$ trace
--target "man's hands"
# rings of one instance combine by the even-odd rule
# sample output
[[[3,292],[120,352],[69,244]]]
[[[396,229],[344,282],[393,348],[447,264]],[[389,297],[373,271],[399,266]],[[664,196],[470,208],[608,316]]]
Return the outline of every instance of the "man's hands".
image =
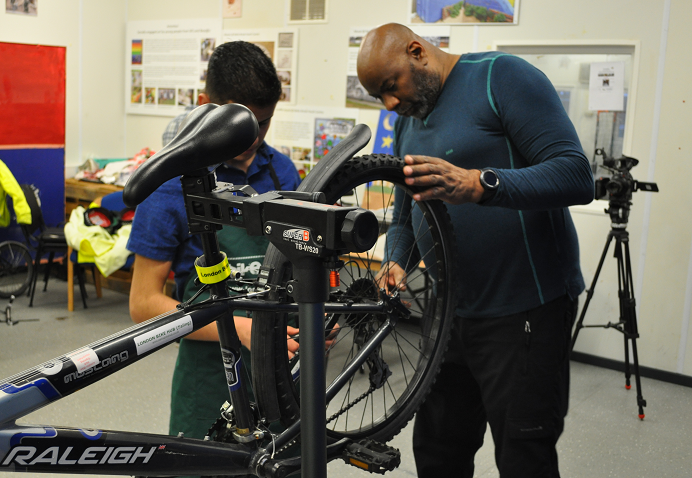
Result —
[[[484,190],[480,182],[480,170],[468,170],[457,167],[448,162],[438,158],[416,155],[406,155],[404,159],[406,164],[403,169],[406,184],[426,188],[423,192],[413,194],[413,200],[422,201],[434,199],[439,199],[450,204],[477,203],[481,200]]]

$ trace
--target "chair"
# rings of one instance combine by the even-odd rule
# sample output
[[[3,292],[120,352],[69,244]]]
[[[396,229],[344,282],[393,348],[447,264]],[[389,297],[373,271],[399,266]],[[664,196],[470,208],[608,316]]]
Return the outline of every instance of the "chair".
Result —
[[[28,184],[22,184],[20,186],[31,211],[31,224],[21,226],[22,231],[29,247],[35,250],[34,271],[32,282],[29,289],[30,301],[29,306],[32,307],[35,293],[38,274],[38,268],[44,255],[49,254],[44,276],[44,286],[43,290],[46,291],[51,268],[56,254],[61,254],[66,257],[68,253],[68,247],[65,236],[63,226],[53,227],[46,227],[43,217],[38,195],[38,190]],[[83,288],[83,277],[80,277],[80,287]]]
[[[76,271],[78,279],[84,308],[87,308],[86,298],[87,294],[84,285],[84,266],[91,266],[93,272],[97,298],[102,297],[100,280],[101,276],[100,272],[96,269],[95,264],[78,262],[78,253],[70,247],[68,254],[69,259],[67,264],[68,292],[68,311],[74,311],[74,276]],[[122,211],[126,206],[122,198],[124,192],[119,191],[103,196],[100,200],[100,206],[111,211]],[[134,261],[134,255],[131,254],[126,263],[120,270],[128,270],[132,268]]]

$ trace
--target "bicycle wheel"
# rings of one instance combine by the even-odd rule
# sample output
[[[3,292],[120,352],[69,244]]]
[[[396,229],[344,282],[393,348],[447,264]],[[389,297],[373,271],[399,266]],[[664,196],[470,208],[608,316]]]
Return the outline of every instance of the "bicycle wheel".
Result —
[[[28,249],[24,244],[14,241],[5,241],[0,244],[0,298],[8,298],[12,295],[17,296],[25,292],[30,285],[33,273],[33,263],[31,255]]]
[[[441,363],[451,331],[455,303],[451,289],[453,238],[451,223],[444,205],[438,201],[417,203],[412,211],[414,241],[406,250],[407,285],[401,296],[412,315],[407,319],[398,321],[393,331],[327,406],[327,432],[331,437],[370,438],[384,442],[395,436],[413,416],[433,384]],[[362,254],[352,254],[341,258],[345,265],[340,269],[341,286],[330,293],[330,302],[374,302],[378,300],[379,288],[375,281],[385,251],[398,243],[400,228],[390,228],[395,187],[405,192],[409,201],[413,192],[404,182],[402,159],[386,155],[370,155],[350,159],[323,189],[329,204],[370,208],[380,219],[380,239],[374,249]],[[253,322],[253,364],[256,392],[261,409],[270,411],[272,404],[262,402],[265,395],[275,391],[282,422],[287,426],[299,417],[299,352],[293,360],[287,360],[285,325],[292,318],[286,314],[256,313]],[[326,370],[327,385],[342,371],[387,317],[383,314],[328,314],[325,322],[339,327],[334,343],[327,353]],[[290,265],[276,249],[270,247],[264,263],[275,270],[278,283],[284,283],[290,276]]]

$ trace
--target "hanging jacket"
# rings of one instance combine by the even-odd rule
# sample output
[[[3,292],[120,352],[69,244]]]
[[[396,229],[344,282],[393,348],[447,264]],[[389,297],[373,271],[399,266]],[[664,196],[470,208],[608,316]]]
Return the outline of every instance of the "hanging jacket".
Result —
[[[14,210],[18,224],[31,224],[32,221],[30,208],[22,191],[16,179],[4,162],[0,159],[0,227],[7,227],[11,222],[10,211],[7,202],[7,197],[8,193],[12,197]]]

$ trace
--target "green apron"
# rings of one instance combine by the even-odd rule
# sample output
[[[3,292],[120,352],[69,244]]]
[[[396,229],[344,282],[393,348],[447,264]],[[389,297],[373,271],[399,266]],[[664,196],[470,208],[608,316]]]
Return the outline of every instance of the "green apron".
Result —
[[[182,431],[186,437],[202,439],[210,427],[220,415],[220,408],[225,401],[229,401],[229,393],[219,343],[215,342],[181,339],[180,346],[172,382],[171,411],[169,434],[176,435]],[[244,278],[253,278],[257,276],[269,243],[263,236],[248,236],[244,229],[225,225],[218,235],[220,249],[227,254],[230,267],[243,273]],[[244,346],[241,353],[247,375],[242,377],[252,400],[250,368],[250,352]],[[198,289],[193,280],[198,276],[193,270],[185,285],[183,300],[189,299]],[[246,316],[246,311],[235,311],[235,315]],[[209,297],[207,293],[199,297],[196,302]]]

